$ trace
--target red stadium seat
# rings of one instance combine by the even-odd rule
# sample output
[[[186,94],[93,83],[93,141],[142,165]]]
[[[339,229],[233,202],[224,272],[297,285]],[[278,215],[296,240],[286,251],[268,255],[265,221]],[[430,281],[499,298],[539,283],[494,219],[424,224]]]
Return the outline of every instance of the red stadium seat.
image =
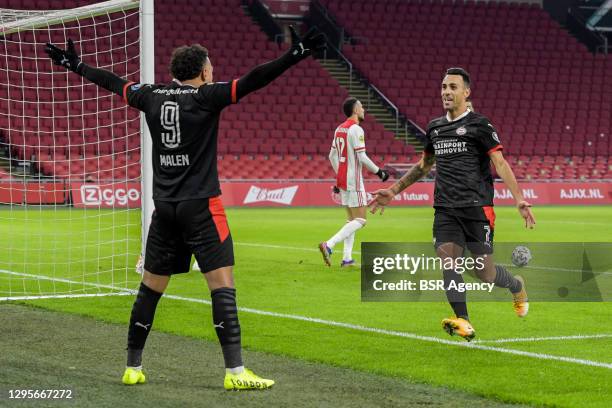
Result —
[[[368,40],[345,46],[343,50],[357,68],[398,106],[401,112],[424,128],[431,119],[441,115],[438,92],[440,77],[447,66],[463,65],[474,76],[473,97],[476,110],[485,113],[497,127],[508,157],[549,155],[560,157],[600,155],[607,160],[586,169],[591,176],[610,173],[607,159],[612,153],[610,138],[612,94],[603,92],[611,67],[612,57],[593,56],[540,8],[493,2],[453,2],[437,0],[415,2],[393,1],[386,2],[321,0],[323,4],[352,35]],[[327,159],[333,130],[342,119],[338,106],[348,94],[318,62],[308,59],[270,85],[224,110],[220,123],[218,154],[223,156],[218,165],[223,177],[248,178],[286,177],[287,173],[297,178],[332,177]],[[140,145],[138,111],[124,106],[120,99],[94,86],[86,86],[82,94],[67,87],[73,79],[59,72],[53,75],[54,104],[12,104],[12,131],[0,137],[19,158],[34,158],[44,174],[62,177],[90,172],[103,179],[139,177]],[[254,65],[276,57],[281,51],[243,11],[239,0],[230,0],[209,5],[205,14],[192,14],[189,3],[172,1],[156,3],[157,59],[168,62],[173,48],[184,43],[181,31],[203,32],[215,67],[215,79],[224,80],[242,77]],[[364,124],[370,155],[393,161],[416,160],[414,148],[398,140],[370,115]],[[557,158],[540,163],[528,177],[580,176],[575,169]],[[10,90],[13,100],[22,94],[28,100],[50,98],[51,76],[37,76],[39,89]],[[118,64],[116,55],[97,54],[97,61],[125,76],[138,72],[137,61]],[[22,68],[7,63],[7,79],[21,84],[21,71],[36,70],[35,61],[24,60]],[[22,7],[42,9],[52,1],[21,0]],[[167,69],[156,69],[156,82],[169,82]],[[0,112],[8,112],[6,90],[0,90]],[[452,36],[462,44],[460,51],[441,40]],[[9,129],[7,115],[0,114],[0,130]],[[97,36],[110,33],[109,27],[99,26]],[[7,45],[7,53],[17,52],[16,43]],[[0,6],[11,8],[13,1],[0,0]],[[280,172],[274,166],[294,163]],[[134,41],[138,34],[136,30],[126,35]],[[558,83],[549,84],[551,74],[558,78]],[[87,0],[74,1],[70,4],[86,4]],[[94,28],[84,25],[83,34]],[[84,96],[90,100],[74,103]],[[14,123],[24,123],[16,131]]]
[[[342,2],[323,0],[322,4],[352,35],[369,40],[344,48],[345,54],[363,74],[393,100],[403,113],[424,127],[430,119],[442,115],[436,94],[444,68],[460,65],[473,74],[473,96],[476,109],[486,114],[499,129],[512,128],[518,116],[530,128],[539,123],[530,146],[510,146],[508,151],[532,154],[591,154],[592,148],[568,148],[553,142],[559,131],[552,125],[561,120],[573,129],[571,143],[580,143],[586,136],[610,131],[609,108],[612,104],[612,95],[599,91],[605,88],[604,72],[610,72],[611,56],[589,54],[569,33],[559,26],[539,7],[518,6],[495,2],[455,2],[450,7],[447,1],[438,0],[401,4],[396,8],[405,12],[388,12],[396,6],[385,2],[357,0],[348,7]],[[446,46],[443,39],[451,37],[463,44],[460,50]],[[367,20],[353,10],[368,8]],[[512,137],[523,129],[514,129],[512,133],[500,133],[503,138]],[[410,26],[409,32],[392,28]],[[558,79],[554,84],[549,81],[551,74]],[[537,150],[531,147],[538,143],[543,147]],[[561,104],[554,102],[560,100],[568,101]],[[431,69],[417,69],[426,65]]]

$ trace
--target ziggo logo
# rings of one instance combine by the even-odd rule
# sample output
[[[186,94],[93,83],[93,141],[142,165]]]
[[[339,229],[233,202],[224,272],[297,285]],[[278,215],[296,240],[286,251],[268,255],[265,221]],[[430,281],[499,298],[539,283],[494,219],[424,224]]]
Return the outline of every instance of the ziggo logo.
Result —
[[[81,198],[83,205],[90,206],[96,206],[105,205],[112,206],[116,204],[123,206],[128,204],[128,202],[135,202],[140,200],[140,191],[135,188],[131,188],[127,189],[123,188],[116,188],[112,186],[105,187],[103,188],[98,185],[82,185],[80,188]]]

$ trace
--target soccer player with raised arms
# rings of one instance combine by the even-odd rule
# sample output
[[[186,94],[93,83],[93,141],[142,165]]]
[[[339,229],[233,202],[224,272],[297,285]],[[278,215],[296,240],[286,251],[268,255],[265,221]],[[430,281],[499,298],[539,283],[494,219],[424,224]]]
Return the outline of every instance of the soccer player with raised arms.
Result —
[[[382,181],[386,181],[389,176],[388,172],[378,167],[366,154],[365,139],[363,128],[359,125],[365,118],[365,111],[360,101],[355,98],[349,97],[343,102],[343,111],[347,118],[343,123],[338,126],[334,133],[334,137],[329,155],[329,159],[336,175],[336,181],[335,192],[340,193],[342,205],[346,207],[347,215],[347,222],[333,237],[318,245],[326,265],[330,266],[332,251],[335,245],[340,242],[344,242],[344,251],[341,267],[353,266],[355,262],[352,258],[352,251],[355,233],[366,225],[367,197],[363,182],[362,171],[363,166],[380,177]]]
[[[48,43],[45,49],[55,64],[63,66],[101,87],[119,95],[131,106],[143,111],[152,136],[153,182],[153,198],[155,206],[147,240],[143,278],[132,310],[128,332],[127,366],[121,381],[128,385],[140,384],[146,381],[142,368],[142,354],[147,337],[151,330],[157,304],[168,284],[171,275],[188,272],[192,253],[196,257],[211,292],[213,324],[222,349],[226,370],[223,387],[228,390],[269,388],[274,384],[273,380],[261,378],[243,366],[241,351],[241,331],[238,319],[233,274],[234,257],[232,239],[221,200],[217,168],[217,134],[221,111],[250,93],[264,87],[294,65],[326,46],[323,34],[315,35],[312,29],[301,39],[291,27],[292,46],[286,53],[276,59],[256,67],[244,76],[229,82],[213,82],[213,67],[206,48],[199,45],[183,46],[175,49],[169,66],[174,80],[168,85],[136,84],[119,77],[110,72],[90,66],[81,61],[70,39],[66,51]]]
[[[435,181],[434,204],[435,210],[433,232],[437,255],[444,259],[454,259],[463,256],[465,246],[477,257],[485,257],[484,268],[474,270],[481,280],[509,290],[513,298],[513,307],[518,317],[524,317],[528,312],[528,302],[524,279],[519,276],[514,276],[503,266],[494,264],[492,255],[495,220],[493,205],[494,188],[490,165],[492,161],[498,174],[512,193],[519,213],[528,228],[533,228],[535,220],[530,208],[531,204],[525,200],[512,170],[502,154],[502,145],[495,129],[487,117],[468,109],[466,103],[471,93],[469,75],[463,68],[449,68],[441,84],[441,98],[446,115],[431,121],[427,127],[425,151],[420,161],[390,188],[376,191],[370,206],[373,213],[387,205],[393,197],[429,173],[435,162],[437,171]],[[465,292],[447,289],[464,282],[463,276],[452,269],[443,270],[446,295],[456,316],[442,320],[443,328],[451,335],[458,335],[470,341],[476,334],[469,321]]]

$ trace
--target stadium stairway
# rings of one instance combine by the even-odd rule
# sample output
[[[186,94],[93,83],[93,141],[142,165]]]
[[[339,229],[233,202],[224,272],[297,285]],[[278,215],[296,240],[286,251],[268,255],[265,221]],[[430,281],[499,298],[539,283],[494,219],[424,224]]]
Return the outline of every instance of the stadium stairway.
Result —
[[[352,72],[345,62],[340,59],[320,59],[319,61],[324,68],[345,88],[350,95],[355,97],[360,100],[368,113],[374,116],[377,120],[383,124],[386,130],[394,133],[396,138],[414,147],[416,152],[421,152],[423,149],[423,145],[408,129],[402,122],[379,98],[375,93],[371,85],[366,82],[361,76],[354,71]]]
[[[349,93],[315,60],[307,59],[265,88],[247,96],[241,102],[226,109],[220,122],[218,150],[220,176],[225,179],[310,179],[333,178],[333,172],[327,160],[334,128],[345,119],[340,106]],[[0,143],[8,148],[13,161],[30,161],[41,175],[61,179],[115,180],[138,179],[140,157],[138,112],[129,108],[117,97],[87,84],[82,96],[76,89],[66,88],[61,101],[45,93],[41,100],[54,100],[54,104],[19,104],[7,114],[6,98],[0,98],[0,129],[7,131],[0,138]],[[156,83],[167,83],[170,79],[167,66],[173,49],[186,43],[200,42],[208,48],[214,65],[216,81],[239,78],[255,66],[278,56],[289,47],[287,43],[279,45],[270,40],[245,12],[241,0],[177,0],[156,4],[155,22],[156,38]],[[380,164],[390,161],[404,160],[414,154],[414,149],[398,139],[370,114],[363,125],[368,141],[368,153]],[[10,71],[2,71],[4,82],[20,85],[25,101],[36,101],[40,96],[22,84],[22,70],[41,79],[45,89],[52,89],[46,75],[38,75],[34,61],[16,59]],[[52,0],[0,0],[0,6],[28,9],[81,6],[91,2],[86,0],[64,0],[60,3]],[[112,64],[119,56],[109,53],[95,57],[97,65],[111,69],[121,76],[139,71],[135,60],[127,64]],[[53,89],[63,88],[76,79],[55,69]],[[21,53],[34,54],[35,42],[28,37],[28,47]],[[138,31],[132,30],[124,40],[135,44]],[[206,13],[192,13],[195,3],[205,7]],[[18,42],[9,43],[9,52],[15,54]],[[92,34],[92,27],[82,27],[84,36]],[[110,28],[106,28],[99,35],[110,35]],[[39,55],[40,60],[48,66],[47,57]],[[85,62],[93,61],[90,50]],[[60,44],[64,38],[51,40]],[[138,80],[135,74],[128,79]],[[20,128],[10,124],[19,122]],[[73,103],[82,99],[85,103]]]
[[[408,117],[423,127],[433,118],[442,115],[438,93],[442,73],[450,66],[464,66],[473,76],[472,92],[476,111],[484,112],[493,122],[502,136],[507,153],[516,156],[594,156],[607,157],[612,154],[612,117],[609,111],[612,101],[610,93],[602,92],[612,67],[612,56],[592,54],[538,6],[521,3],[458,1],[398,1],[372,2],[365,0],[346,2],[339,0],[320,0],[334,20],[360,40],[344,46],[341,52],[367,77]]]
[[[219,172],[223,179],[329,179],[334,176],[327,160],[333,130],[343,119],[340,104],[348,95],[341,78],[337,79],[316,60],[308,59],[266,88],[248,96],[224,112],[219,134]],[[597,80],[582,75],[601,78],[603,65],[598,59],[586,55],[577,68],[561,64],[551,68],[571,90],[565,93],[567,109],[556,112],[554,100],[539,101],[539,97],[546,92],[548,75],[538,73],[534,76],[524,67],[516,67],[518,75],[544,82],[517,83],[523,89],[506,93],[496,82],[498,73],[489,72],[473,73],[491,94],[480,93],[475,103],[496,118],[507,119],[500,127],[509,142],[508,157],[519,179],[612,179],[612,170],[609,109],[600,110],[610,99]],[[0,144],[11,151],[13,160],[31,160],[43,175],[66,179],[85,175],[98,180],[138,179],[140,172],[140,152],[138,128],[137,111],[126,108],[118,98],[92,88],[85,91],[88,102],[76,104],[68,91],[56,96],[54,108],[41,103],[38,110],[19,104],[11,112],[24,129],[8,126],[6,98],[0,98]],[[255,65],[275,57],[282,52],[243,11],[241,0],[206,0],[206,13],[193,14],[193,1],[176,0],[156,4],[157,82],[168,82],[167,63],[173,48],[191,40],[183,33],[202,33],[192,41],[201,41],[209,48],[215,68],[215,79],[224,80],[240,77]],[[438,111],[439,64],[417,72],[415,63],[402,65],[400,69],[392,69],[397,60],[391,64],[373,64],[378,71],[368,75],[385,93],[384,82],[412,104],[420,103],[415,114],[430,119],[434,110]],[[415,149],[396,139],[381,121],[368,118],[363,124],[368,142],[368,152],[376,164],[416,162]],[[21,8],[51,7],[52,0],[0,0],[0,6]],[[22,84],[22,70],[34,72],[33,62],[24,61],[24,67],[13,67],[4,79],[5,83]],[[62,5],[69,8],[86,4],[87,0],[63,0]],[[108,67],[112,66],[111,55],[99,56],[97,63]],[[66,86],[66,75],[57,74],[55,87]],[[332,3],[344,15],[344,2],[324,0],[327,4]],[[391,11],[413,3],[388,2]],[[356,62],[371,55],[364,52],[350,58]],[[533,118],[537,113],[537,120],[516,122],[513,117]],[[26,100],[36,100],[31,91],[25,90]],[[377,13],[372,20],[379,23],[385,14]],[[64,120],[68,113],[79,119],[73,122]],[[519,106],[506,118],[506,110],[515,105]],[[388,75],[403,75],[399,83]],[[566,119],[571,122],[557,132],[557,125],[565,125]],[[370,6],[356,0],[365,11]],[[137,67],[128,66],[128,72],[137,72]],[[484,69],[489,66],[488,60],[481,60]],[[511,11],[500,5],[498,11]],[[416,30],[429,35],[430,30]],[[596,136],[591,142],[586,134]],[[575,48],[571,39],[566,45]]]
[[[344,118],[341,111],[341,103],[349,94],[316,60],[308,58],[265,88],[249,95],[225,111],[220,122],[218,152],[220,178],[225,179],[328,179],[334,176],[327,158],[331,144],[333,130]],[[201,26],[206,27],[201,40],[209,50],[215,69],[215,79],[224,80],[241,77],[256,65],[276,57],[289,47],[286,43],[279,45],[272,41],[240,0],[207,1],[207,12],[202,16],[191,15],[187,18],[183,15],[192,9],[192,2],[177,0],[175,4],[169,5],[162,3],[157,8],[156,29],[165,32],[174,31],[180,27],[181,31],[196,32]],[[414,149],[394,137],[378,120],[371,116],[363,123],[368,143],[368,152],[381,164],[414,154]],[[178,33],[162,38],[155,57],[167,61],[173,48],[186,40]],[[165,70],[157,70],[157,81],[167,81]],[[177,21],[168,21],[167,17],[174,14]],[[227,30],[228,24],[235,26],[234,30]]]

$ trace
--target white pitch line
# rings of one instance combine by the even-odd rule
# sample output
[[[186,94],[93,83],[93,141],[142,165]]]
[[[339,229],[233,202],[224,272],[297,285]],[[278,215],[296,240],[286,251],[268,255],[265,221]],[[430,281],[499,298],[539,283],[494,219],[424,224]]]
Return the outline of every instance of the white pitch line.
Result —
[[[541,220],[538,221],[538,225],[547,224],[560,224],[579,225],[608,226],[611,224],[604,222],[589,222],[566,220]],[[407,223],[411,221],[426,221],[433,222],[433,210],[431,217],[426,217],[406,216],[401,220]],[[386,211],[389,215],[394,208],[395,207],[388,207]],[[501,218],[497,217],[497,222],[499,222]],[[517,218],[517,222],[520,222]]]
[[[559,361],[595,367],[612,369],[612,364],[583,359],[517,350],[476,344],[465,342],[461,342],[443,339],[435,337],[418,335],[413,333],[402,332],[376,328],[329,320],[290,314],[272,312],[249,308],[239,307],[239,311],[254,314],[296,320],[359,331],[405,338],[448,345],[459,347],[497,352],[522,356],[545,360]],[[173,295],[163,295],[166,297],[173,299],[197,303],[210,304],[209,300],[191,298]]]
[[[118,296],[126,296],[135,294],[130,292],[120,292],[118,293],[114,292],[112,293],[106,293],[84,294],[60,295],[40,295],[24,296],[0,297],[0,301],[9,301],[32,300],[44,299],[73,298],[82,298],[95,297]]]
[[[364,326],[330,320],[309,317],[297,315],[273,312],[243,307],[238,307],[241,312],[307,322],[359,331],[418,340],[433,343],[443,344],[458,347],[496,352],[523,356],[537,359],[546,360],[558,361],[594,367],[598,367],[612,369],[612,364],[583,359],[517,350],[449,340],[430,336],[424,336],[412,333],[395,331]],[[204,299],[192,298],[174,295],[164,294],[165,298],[204,304],[211,305],[210,301]],[[88,285],[114,289],[124,292],[129,292],[129,289],[113,287],[109,285],[100,285],[92,283]],[[1,273],[9,273],[13,275],[21,275],[31,277],[35,277],[36,275],[0,270]],[[82,282],[73,281],[62,279],[63,282],[71,282],[77,284],[81,284]],[[56,279],[44,275],[39,278],[51,280]]]
[[[282,249],[295,250],[313,252],[319,252],[319,249],[313,245],[313,248],[298,247],[279,245],[260,244],[256,243],[234,242],[235,245],[244,246],[257,247],[275,249]],[[355,253],[361,253],[358,251],[352,251]]]
[[[561,268],[556,267],[536,266],[531,266],[529,265],[521,267],[517,267],[516,265],[503,263],[495,263],[498,265],[514,268],[525,269],[530,269],[546,271],[561,272],[584,273],[584,270],[574,269]],[[601,272],[590,272],[596,275],[612,275],[612,271],[603,271]]]
[[[539,222],[538,220],[538,225],[547,224],[558,224],[583,225],[604,226],[609,226],[609,223],[601,222],[589,222],[565,220],[546,220],[542,221],[541,218]],[[405,217],[405,221],[409,222],[413,220],[426,221],[433,222],[433,213],[431,217],[411,217],[409,216]],[[386,210],[390,212],[393,207],[391,207]],[[500,218],[497,218],[498,223],[499,222]]]
[[[27,277],[42,280],[47,280],[71,284],[88,286],[100,288],[104,288],[114,290],[120,290],[125,292],[136,293],[136,292],[130,289],[124,288],[118,288],[117,286],[100,284],[73,280],[61,278],[51,277],[44,275],[38,275],[12,271],[0,269],[0,273],[16,276]]]
[[[608,338],[612,338],[612,334],[595,334],[591,335],[574,335],[562,336],[540,337],[514,338],[508,338],[485,340],[475,340],[471,343],[503,343],[526,342],[548,341],[561,340],[578,340],[587,339]]]
[[[312,252],[319,252],[319,249],[315,248],[297,247],[292,246],[274,245],[240,242],[234,242],[235,245],[275,249],[279,249],[296,250]],[[520,268],[528,269],[543,270],[548,270],[558,272],[568,272],[583,273],[583,270],[561,268],[541,266],[530,266],[528,265]],[[605,271],[601,272],[595,272],[595,274],[600,275],[612,275],[612,271]],[[509,267],[516,267],[516,266],[509,264],[502,263],[498,263],[499,265]],[[361,251],[352,251],[356,254],[361,254]]]

